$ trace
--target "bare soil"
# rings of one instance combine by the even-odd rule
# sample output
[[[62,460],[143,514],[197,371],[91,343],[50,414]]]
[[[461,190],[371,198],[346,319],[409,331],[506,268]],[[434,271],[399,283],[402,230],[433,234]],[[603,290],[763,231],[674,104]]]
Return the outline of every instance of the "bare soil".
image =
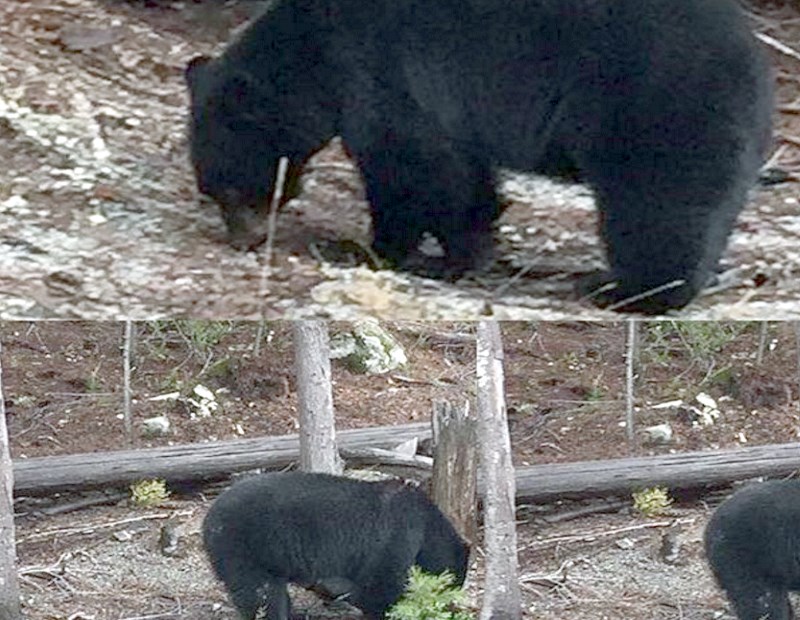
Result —
[[[0,4],[0,316],[7,318],[54,317],[92,319],[180,317],[211,318],[293,318],[314,316],[341,320],[366,315],[398,319],[460,319],[491,315],[499,319],[614,318],[574,298],[573,280],[603,265],[593,201],[588,189],[509,173],[501,187],[510,206],[498,224],[496,262],[486,273],[451,284],[389,271],[372,271],[351,254],[328,251],[346,241],[369,246],[370,232],[361,179],[338,145],[326,148],[308,165],[302,194],[280,213],[270,279],[264,279],[266,251],[243,253],[228,247],[217,207],[198,197],[187,161],[185,132],[187,100],[181,72],[195,54],[219,52],[237,28],[262,7],[259,3],[140,0],[27,0]],[[726,270],[719,286],[680,315],[701,319],[794,318],[800,317],[797,180],[758,190],[739,220],[722,264]],[[800,12],[796,2],[761,5],[753,9],[753,27],[768,40],[778,86],[774,164],[796,174],[800,168],[800,60],[795,43],[800,40]]]
[[[235,619],[235,613],[208,569],[200,544],[199,527],[215,488],[173,489],[173,497],[159,508],[135,509],[125,500],[59,515],[46,512],[82,498],[79,494],[17,500],[17,533],[26,619],[34,620],[78,618],[109,620],[140,618]],[[633,512],[626,497],[606,513],[559,521],[551,518],[606,499],[521,506],[518,511],[521,570],[527,617],[548,620],[578,619],[707,620],[720,617],[727,604],[706,569],[702,548],[702,529],[719,496],[680,497],[667,516],[648,519]],[[643,325],[636,386],[637,428],[670,422],[675,439],[667,445],[650,445],[640,432],[636,455],[796,441],[800,432],[797,337],[790,323],[663,322]],[[135,447],[295,432],[296,402],[290,325],[284,322],[266,323],[259,356],[254,353],[257,323],[162,321],[138,324],[133,386]],[[515,464],[612,458],[629,455],[624,430],[625,323],[503,323],[507,398]],[[121,422],[122,378],[120,322],[2,323],[3,381],[14,458],[127,448]],[[427,420],[434,399],[462,400],[473,391],[475,358],[470,323],[400,322],[385,324],[402,344],[410,360],[405,368],[378,377],[355,374],[338,361],[333,364],[334,398],[339,429]],[[716,399],[721,417],[711,426],[692,425],[684,416],[652,405],[676,399],[692,402],[701,391]],[[220,410],[210,417],[193,417],[188,406],[149,398],[176,390],[187,396],[198,383],[217,391]],[[173,427],[169,436],[155,439],[143,435],[142,419],[167,414]],[[164,556],[159,547],[160,528],[168,523],[180,533],[178,555]],[[301,594],[296,606],[314,618],[340,614]],[[467,586],[476,605],[480,602],[482,559],[480,549]],[[676,537],[680,549],[676,563],[665,562],[661,550],[666,534]],[[332,333],[349,327],[347,323],[330,323]]]

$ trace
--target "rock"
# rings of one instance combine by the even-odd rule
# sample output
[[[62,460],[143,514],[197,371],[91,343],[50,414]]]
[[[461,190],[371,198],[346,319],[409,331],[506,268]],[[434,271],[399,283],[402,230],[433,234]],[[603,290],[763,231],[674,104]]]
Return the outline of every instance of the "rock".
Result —
[[[162,436],[168,434],[170,430],[170,422],[167,416],[163,415],[161,416],[152,417],[142,421],[143,433],[147,436],[151,437]]]
[[[330,359],[343,359],[349,369],[355,372],[365,374],[383,374],[407,364],[407,357],[398,342],[373,319],[365,319],[356,322],[351,331],[333,335],[330,344]]]

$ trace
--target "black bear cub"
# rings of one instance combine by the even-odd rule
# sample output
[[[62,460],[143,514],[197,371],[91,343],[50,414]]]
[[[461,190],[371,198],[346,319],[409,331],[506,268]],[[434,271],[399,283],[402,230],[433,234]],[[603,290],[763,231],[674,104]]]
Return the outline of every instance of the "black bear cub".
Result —
[[[794,616],[787,592],[800,590],[800,480],[785,480],[750,485],[735,493],[718,508],[707,525],[705,536],[706,554],[713,572],[731,602],[739,620],[792,620]]]
[[[467,572],[468,548],[447,519],[424,494],[397,481],[367,482],[321,474],[288,472],[266,474],[243,480],[221,494],[210,508],[203,525],[204,544],[216,575],[223,581],[232,600],[244,620],[253,620],[258,613],[268,620],[287,620],[291,614],[287,586],[289,582],[343,597],[373,619],[381,618],[403,593],[409,568],[415,564],[430,573],[451,572],[459,585],[463,584]]]
[[[610,270],[587,277],[581,288],[601,306],[653,314],[684,306],[708,283],[759,169],[771,136],[771,82],[768,64],[735,0],[278,0],[217,58],[197,57],[185,69],[191,98],[190,153],[200,190],[220,203],[234,246],[250,248],[265,240],[268,205],[279,157],[287,156],[294,170],[327,140],[338,134],[363,174],[373,223],[374,251],[394,265],[454,278],[492,258],[492,224],[501,211],[493,186],[497,167],[579,178],[594,189]],[[421,259],[418,249],[425,232],[438,238],[445,257]]]

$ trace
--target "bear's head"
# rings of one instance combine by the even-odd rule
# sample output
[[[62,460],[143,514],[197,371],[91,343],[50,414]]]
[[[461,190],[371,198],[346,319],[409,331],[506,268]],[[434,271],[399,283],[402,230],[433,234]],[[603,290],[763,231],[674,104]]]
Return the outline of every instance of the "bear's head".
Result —
[[[288,156],[290,164],[283,187],[283,202],[297,195],[299,170],[296,164],[303,149],[297,143],[281,109],[279,99],[268,85],[245,71],[224,69],[220,60],[198,55],[187,64],[185,75],[191,101],[191,114],[189,122],[190,155],[199,191],[213,198],[220,206],[230,237],[230,243],[241,250],[257,246],[266,239],[268,215],[279,158]]]

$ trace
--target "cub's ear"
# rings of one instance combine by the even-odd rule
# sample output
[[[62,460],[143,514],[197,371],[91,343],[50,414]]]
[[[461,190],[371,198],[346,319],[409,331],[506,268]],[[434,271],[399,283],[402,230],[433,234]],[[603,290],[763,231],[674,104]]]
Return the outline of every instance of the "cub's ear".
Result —
[[[204,55],[200,55],[191,59],[187,65],[184,72],[184,77],[187,84],[191,90],[195,89],[198,83],[203,79],[203,75],[208,72],[208,66],[213,59],[211,57]]]

